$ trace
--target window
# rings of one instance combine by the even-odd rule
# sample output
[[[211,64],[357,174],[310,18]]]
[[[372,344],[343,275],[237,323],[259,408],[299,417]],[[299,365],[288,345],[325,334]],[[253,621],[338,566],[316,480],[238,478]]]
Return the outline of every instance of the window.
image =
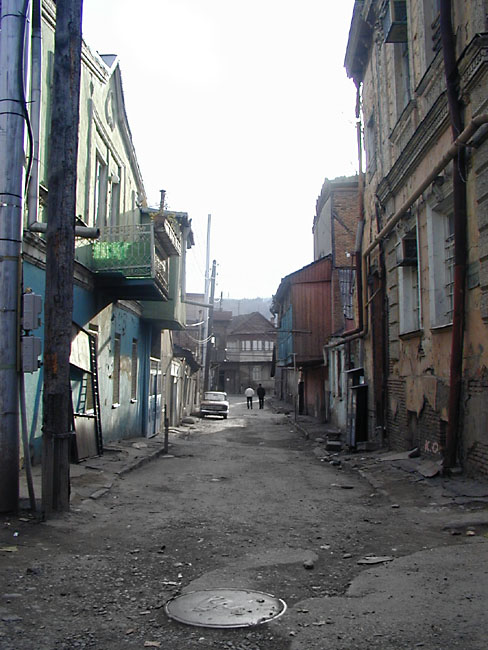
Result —
[[[394,45],[395,51],[394,59],[395,63],[395,72],[397,119],[400,115],[409,102],[411,97],[410,84],[409,46],[407,42],[403,43],[398,43]]]
[[[252,371],[252,379],[254,382],[258,382],[261,380],[262,370],[261,366],[253,366]]]
[[[366,125],[365,133],[366,165],[367,172],[372,175],[376,171],[377,165],[377,159],[376,161],[377,154],[376,131],[374,113],[373,113],[368,121]]]
[[[424,0],[423,6],[424,16],[424,39],[425,61],[425,69],[427,69],[432,62],[436,55],[441,49],[440,20],[440,0]]]
[[[111,225],[119,225],[120,203],[120,182],[121,170],[119,166],[116,173],[114,172],[109,176],[110,186],[110,219]]]
[[[131,401],[137,401],[137,383],[138,361],[138,351],[137,340],[133,339],[132,345],[131,368]]]
[[[381,18],[385,42],[393,49],[393,69],[390,74],[393,87],[392,95],[395,99],[396,115],[397,121],[411,98],[411,89],[408,37],[408,5],[407,1],[386,0],[383,4]]]
[[[96,226],[101,227],[106,226],[107,196],[107,190],[108,180],[106,163],[97,151],[95,170],[95,183],[94,206],[94,213],[95,217],[94,221]]]
[[[113,393],[112,400],[112,406],[118,406],[120,402],[120,366],[121,344],[121,335],[116,333],[114,339],[113,371],[112,378]]]
[[[420,291],[417,235],[416,226],[405,234],[399,241],[397,245],[397,262],[399,285],[399,303],[400,333],[402,334],[418,330],[421,326],[420,303]]]
[[[384,5],[382,16],[382,23],[385,41],[389,43],[394,43],[405,42],[407,39],[407,4],[406,0],[387,0]]]
[[[351,268],[343,268],[338,270],[339,283],[344,317],[349,320],[354,318],[353,299],[354,288],[355,270]]]
[[[247,340],[242,340],[241,343],[241,350],[246,351],[250,351],[251,349],[251,341]]]
[[[428,222],[429,285],[430,323],[432,327],[447,325],[452,322],[453,310],[454,262],[454,224],[453,215],[434,210],[428,207]]]

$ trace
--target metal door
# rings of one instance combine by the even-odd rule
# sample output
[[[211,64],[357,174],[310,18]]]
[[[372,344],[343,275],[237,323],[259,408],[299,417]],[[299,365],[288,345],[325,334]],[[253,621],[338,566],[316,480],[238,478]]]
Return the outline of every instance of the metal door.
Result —
[[[159,359],[151,358],[150,361],[150,371],[148,397],[148,413],[146,437],[152,437],[159,433],[161,428],[161,407],[162,403],[161,386],[161,381],[162,377],[161,370],[161,363]]]

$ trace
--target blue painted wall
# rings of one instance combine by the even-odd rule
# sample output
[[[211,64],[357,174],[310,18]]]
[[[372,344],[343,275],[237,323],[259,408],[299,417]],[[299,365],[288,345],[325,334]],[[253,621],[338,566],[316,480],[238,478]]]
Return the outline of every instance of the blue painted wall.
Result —
[[[277,335],[278,351],[278,360],[277,358],[278,365],[284,366],[293,363],[293,336],[292,331],[293,321],[292,306],[290,305],[285,313],[282,315]]]
[[[145,435],[147,416],[149,361],[151,346],[151,327],[135,313],[116,304],[98,304],[97,295],[78,286],[74,286],[73,322],[87,330],[89,323],[98,326],[98,367],[103,443],[125,438]],[[35,462],[39,462],[41,457],[43,366],[37,373],[25,373],[26,403],[30,450]],[[45,289],[45,275],[44,271],[28,263],[24,263],[24,290],[29,288],[34,292],[44,297]],[[121,347],[120,354],[120,381],[119,406],[114,407],[113,397],[114,343],[116,333],[120,335]],[[132,352],[133,339],[137,341],[138,363],[137,397],[134,402],[131,398]],[[75,391],[80,387],[80,372],[73,370],[72,384]],[[32,333],[44,340],[44,318],[41,327]]]

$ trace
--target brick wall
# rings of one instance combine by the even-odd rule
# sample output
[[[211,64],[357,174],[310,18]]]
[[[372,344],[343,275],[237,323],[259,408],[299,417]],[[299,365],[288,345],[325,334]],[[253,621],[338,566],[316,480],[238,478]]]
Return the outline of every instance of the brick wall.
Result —
[[[354,254],[357,230],[359,218],[358,195],[358,190],[356,188],[352,190],[346,190],[342,189],[334,191],[333,200],[334,228],[334,262],[335,266],[347,266],[351,265],[352,258],[345,253]]]
[[[488,478],[488,443],[477,441],[467,452],[465,460],[465,467],[467,475],[482,476]]]
[[[389,377],[388,384],[389,403],[387,417],[387,429],[389,446],[391,450],[406,451],[418,447],[421,452],[422,456],[440,460],[442,456],[442,451],[445,444],[445,424],[441,419],[439,414],[426,401],[421,412],[418,416],[415,412],[407,410],[406,405],[405,382],[402,378]]]

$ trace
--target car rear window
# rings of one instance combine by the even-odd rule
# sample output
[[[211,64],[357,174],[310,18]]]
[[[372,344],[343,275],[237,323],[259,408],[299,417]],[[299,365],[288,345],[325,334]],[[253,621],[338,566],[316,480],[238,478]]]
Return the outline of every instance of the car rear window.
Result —
[[[216,401],[225,401],[226,399],[226,395],[225,393],[213,392],[207,392],[203,395],[205,400]]]

